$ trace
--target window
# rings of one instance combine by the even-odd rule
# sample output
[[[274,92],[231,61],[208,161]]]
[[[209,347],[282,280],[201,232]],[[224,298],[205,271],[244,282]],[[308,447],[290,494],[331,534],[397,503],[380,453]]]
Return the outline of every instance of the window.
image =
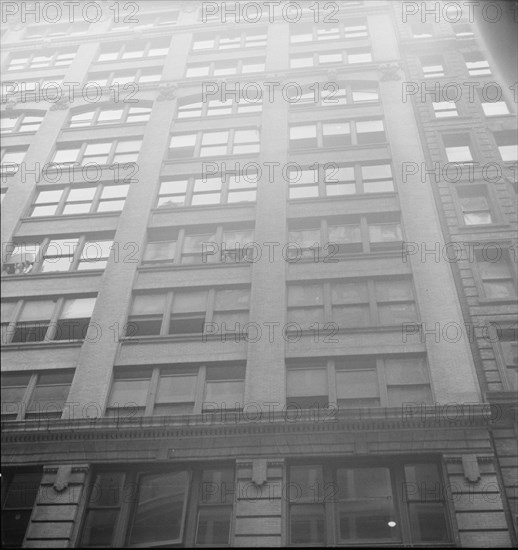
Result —
[[[246,154],[254,154],[259,152],[260,141],[259,128],[243,128],[234,130],[208,131],[201,131],[197,133],[189,134],[172,134],[169,149],[169,159],[196,157],[221,156],[225,155]]]
[[[457,38],[470,38],[474,36],[473,30],[472,26],[468,23],[455,23],[457,24],[452,24],[452,28]]]
[[[490,246],[487,250],[475,250],[476,265],[478,269],[479,279],[482,295],[488,299],[515,299],[517,294],[516,272],[508,252],[494,246],[492,251]]]
[[[204,264],[218,262],[241,262],[246,260],[248,251],[247,246],[253,243],[253,230],[245,227],[237,229],[221,226],[206,226],[187,229],[170,228],[155,230],[150,230],[143,260],[143,265],[172,264]]]
[[[355,165],[348,166],[329,163],[320,168],[300,168],[288,170],[289,192],[289,199],[296,199],[341,196],[365,193],[394,192],[394,185],[391,164]]]
[[[139,41],[130,41],[122,43],[110,43],[102,45],[101,50],[96,61],[99,62],[109,62],[132,59],[151,57],[164,57],[169,53],[170,38],[164,37],[147,42]]]
[[[445,71],[444,69],[442,56],[428,56],[421,58],[421,62],[423,74],[425,78],[437,78],[445,76]]]
[[[420,21],[415,22],[411,23],[411,29],[413,38],[423,39],[424,38],[431,38],[433,35],[433,27],[431,23]]]
[[[5,476],[5,482],[6,490],[2,505],[2,545],[6,548],[21,548],[30,519],[33,507],[37,497],[42,477],[42,471],[19,470],[17,471],[6,471]]]
[[[159,82],[161,79],[161,70],[153,68],[145,68],[141,69],[135,69],[131,71],[122,71],[100,72],[89,73],[86,80],[85,85],[95,85],[104,87],[115,86],[117,85],[123,87],[122,90],[132,91],[134,90],[130,86],[125,87],[126,84],[138,83],[139,85],[143,84]]]
[[[509,109],[506,102],[500,98],[501,94],[499,94],[493,98],[490,97],[490,94],[483,89],[479,88],[478,93],[482,108],[485,116],[495,116],[506,115],[510,113]]]
[[[457,187],[457,191],[463,223],[466,225],[484,225],[494,223],[491,211],[491,203],[489,197],[487,187],[480,185],[461,186]]]
[[[242,114],[259,113],[262,111],[262,98],[257,99],[241,96],[237,102],[231,99],[224,101],[213,99],[204,102],[200,101],[195,101],[191,98],[187,98],[178,102],[177,120],[181,119],[194,118],[208,116],[218,116]]]
[[[433,102],[432,104],[435,116],[435,118],[446,118],[455,117],[459,116],[456,103],[453,101],[443,101],[439,102]]]
[[[76,145],[62,144],[58,144],[51,163],[62,166],[81,165],[89,163],[94,163],[100,165],[108,165],[116,163],[123,163],[136,162],[141,148],[141,140],[116,140],[105,142],[85,142]]]
[[[408,354],[402,355],[386,356],[382,358],[371,356],[359,356],[305,359],[294,359],[286,362],[287,382],[287,406],[293,409],[309,409],[321,407],[329,407],[341,409],[379,407],[396,407],[406,403],[433,404],[427,364],[425,358],[419,355]]]
[[[0,130],[1,134],[24,132],[35,132],[39,129],[44,117],[44,113],[28,111],[24,113],[3,111],[0,121]]]
[[[360,145],[367,144],[382,143],[386,141],[384,129],[384,124],[382,120],[361,120],[357,121],[318,122],[310,124],[298,125],[292,125],[290,128],[290,147],[295,150],[314,148],[345,147],[352,145]]]
[[[288,288],[288,320],[303,330],[309,330],[317,324],[333,323],[339,329],[353,329],[371,326],[399,326],[403,323],[417,321],[418,317],[411,279],[371,279],[361,281],[352,279],[341,282],[334,282],[290,284]],[[349,231],[353,242],[355,235]]]
[[[36,373],[26,372],[2,373],[2,420],[45,420],[60,419],[67,399],[74,374],[74,370],[59,370],[54,369]]]
[[[73,298],[56,298],[21,300],[17,302],[7,302],[2,312],[2,340],[4,344],[13,343],[38,342],[56,340],[80,340],[84,339],[88,329],[90,319],[95,303],[95,297],[86,296]]]
[[[31,53],[29,52],[22,52],[12,55],[6,68],[7,71],[25,70],[52,67],[68,67],[72,62],[76,53],[76,48],[72,49],[66,49],[54,51],[42,50]]]
[[[172,208],[186,206],[202,206],[222,204],[234,204],[250,202],[255,202],[258,174],[254,172],[248,172],[244,174],[231,175],[227,174],[213,177],[187,177],[179,179],[169,179],[162,181],[158,195],[157,208]]]
[[[116,370],[113,381],[105,416],[129,419],[134,416],[164,416],[190,414],[199,414],[203,412],[228,411],[238,411],[243,409],[245,370],[245,365],[238,363],[214,363],[204,364],[185,364],[147,368],[128,367]]]
[[[493,132],[498,149],[501,157],[504,162],[518,162],[518,137],[516,131],[512,130],[502,130]]]
[[[244,59],[225,61],[216,61],[203,63],[189,64],[186,70],[185,78],[209,76],[226,76],[259,72],[264,71],[265,66],[265,62],[264,58],[244,58]]]
[[[119,212],[123,209],[126,197],[129,190],[129,184],[116,185],[102,184],[91,186],[78,186],[72,185],[67,187],[51,188],[47,190],[43,186],[39,191],[31,208],[29,216],[34,217],[64,215],[73,215],[95,213]]]
[[[473,154],[470,137],[468,134],[453,134],[449,135],[444,135],[443,138],[447,158],[448,162],[467,163],[473,162]]]
[[[487,60],[485,60],[480,52],[472,52],[464,54],[465,61],[468,72],[470,76],[486,76],[492,74]]]
[[[168,335],[196,335],[222,333],[228,329],[232,332],[237,333],[248,322],[249,296],[249,287],[218,287],[214,289],[176,289],[161,293],[135,294],[128,319],[127,337],[135,336]],[[225,303],[219,302],[225,298]]]
[[[107,468],[97,470],[86,511],[85,520],[81,536],[81,547],[146,547],[179,545],[189,547],[201,545],[212,546],[230,546],[230,536],[233,510],[234,480],[235,476],[233,466],[215,464],[208,468],[141,468],[135,467],[122,471]],[[196,514],[195,520],[186,522],[188,510]],[[128,506],[128,494],[136,494]]]
[[[210,50],[215,51],[230,50],[234,49],[262,47],[266,46],[267,33],[266,29],[254,29],[253,32],[241,32],[221,33],[215,36],[214,34],[203,34],[195,35],[193,41],[192,50],[196,52]]]
[[[13,175],[18,171],[27,151],[27,148],[11,147],[13,148],[5,148],[0,151],[0,174],[5,175]]]
[[[121,107],[115,105],[112,107],[102,107],[85,111],[81,111],[71,116],[68,122],[68,127],[73,128],[89,126],[97,126],[109,124],[143,123],[148,121],[151,113],[151,106],[135,107],[128,105]]]
[[[368,543],[375,545],[406,544],[443,544],[451,541],[450,529],[447,517],[446,494],[439,466],[435,462],[411,461],[392,461],[388,464],[374,460],[333,463],[315,461],[311,463],[294,463],[288,466],[288,526],[289,546],[335,546],[341,544],[355,545]],[[325,487],[333,487],[333,498],[327,498]],[[336,521],[325,521],[330,517],[334,517]],[[400,507],[395,503],[403,503]]]
[[[504,383],[504,389],[512,391],[518,390],[518,329],[515,327],[499,327],[498,333],[498,342],[496,342],[497,352],[497,360],[502,367]]]

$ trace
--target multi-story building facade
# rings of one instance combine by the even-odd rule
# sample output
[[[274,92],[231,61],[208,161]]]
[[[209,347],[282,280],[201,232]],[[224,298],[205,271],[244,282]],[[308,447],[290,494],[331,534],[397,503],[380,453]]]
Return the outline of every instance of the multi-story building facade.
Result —
[[[76,7],[74,24],[57,3],[6,3],[2,61],[2,438],[2,537],[5,547],[332,546],[511,546],[516,543],[516,291],[516,121],[512,90],[496,99],[488,86],[497,71],[470,22],[441,9],[438,19],[424,18],[421,4],[353,0],[327,3],[89,2]],[[431,85],[468,87],[454,102],[421,92]]]

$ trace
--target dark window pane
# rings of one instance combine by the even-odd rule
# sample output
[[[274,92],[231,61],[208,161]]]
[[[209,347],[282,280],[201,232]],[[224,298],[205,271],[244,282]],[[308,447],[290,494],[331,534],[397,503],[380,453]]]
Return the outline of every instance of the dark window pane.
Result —
[[[113,535],[119,511],[117,510],[103,509],[105,510],[90,510],[87,514],[83,536],[82,545],[86,547],[111,547]]]
[[[290,511],[290,542],[293,544],[314,543],[324,543],[324,506],[320,504],[312,505],[292,505]]]
[[[412,530],[412,538],[414,542],[447,542],[449,539],[447,524],[445,515],[443,505],[439,503],[435,504],[429,504],[415,503],[409,505],[409,512]]]
[[[189,483],[189,476],[186,471],[142,476],[139,483],[139,495],[130,540],[130,546],[152,543],[181,542],[183,532],[184,510]]]
[[[196,536],[196,544],[215,545],[228,545],[229,541],[231,517],[232,511],[232,507],[210,507],[199,510],[198,521]]]

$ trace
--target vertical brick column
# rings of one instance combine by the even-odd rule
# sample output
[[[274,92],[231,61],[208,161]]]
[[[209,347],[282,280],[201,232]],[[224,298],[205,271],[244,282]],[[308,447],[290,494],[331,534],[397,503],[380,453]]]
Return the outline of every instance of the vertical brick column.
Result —
[[[80,504],[84,503],[88,466],[84,464],[77,464],[73,466],[63,465],[59,466],[55,465],[44,467],[44,473],[31,518],[26,534],[24,544],[24,548],[68,548],[71,544],[74,531],[76,527],[75,523],[78,519]]]
[[[68,401],[72,405],[65,410],[69,417],[83,418],[88,404],[90,413],[99,415],[104,409],[110,387],[114,360],[120,344],[116,331],[122,333],[131,301],[132,289],[137,273],[138,263],[143,253],[149,216],[155,200],[163,160],[169,145],[169,137],[176,105],[176,99],[168,100],[165,93],[166,100],[155,100],[149,122],[144,132],[141,150],[138,159],[138,181],[131,184],[125,206],[120,218],[114,241],[118,246],[121,253],[117,262],[112,256],[106,268],[91,320],[92,325],[101,328],[95,341],[85,341],[82,347]],[[179,77],[178,68],[184,66],[188,51],[189,34],[178,34],[173,37],[163,73],[163,80],[171,80]],[[137,247],[136,260],[125,261],[123,250],[127,242]]]
[[[258,185],[255,241],[261,247],[262,257],[252,265],[252,279],[250,321],[257,324],[262,332],[261,337],[248,344],[245,402],[266,409],[277,410],[285,404],[285,369],[284,365],[285,345],[282,333],[286,320],[286,286],[285,281],[286,265],[281,253],[286,239],[287,183],[283,178],[283,169],[288,159],[286,152],[288,141],[288,106],[278,88],[273,102],[269,102],[267,92],[263,99],[260,164],[262,168],[262,176]],[[287,68],[288,64],[287,51],[288,29],[285,23],[276,23],[269,26],[267,64],[273,70]],[[279,82],[282,78],[277,73],[274,78],[265,75],[263,80]],[[275,177],[270,178],[269,168],[263,163],[276,163],[272,170]],[[273,329],[274,335],[270,338],[268,323],[278,323]],[[249,335],[255,340],[254,330]]]
[[[276,459],[270,460],[263,458],[252,460],[245,459],[238,460],[236,465],[237,473],[236,499],[235,510],[235,524],[233,546],[242,547],[258,546],[277,547],[282,546],[282,529],[283,475],[283,460]],[[259,474],[265,473],[264,478]]]

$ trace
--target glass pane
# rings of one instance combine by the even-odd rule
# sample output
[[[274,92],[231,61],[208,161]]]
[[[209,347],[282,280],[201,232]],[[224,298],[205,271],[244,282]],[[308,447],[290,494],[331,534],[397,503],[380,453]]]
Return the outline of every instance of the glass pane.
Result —
[[[288,302],[289,306],[310,305],[323,305],[323,289],[322,285],[316,284],[312,284],[308,285],[290,285],[288,288]]]
[[[405,481],[406,495],[408,500],[421,500],[430,502],[432,500],[441,500],[443,488],[437,466],[431,463],[405,464]]]
[[[219,408],[224,409],[239,409],[243,407],[244,387],[244,381],[224,381],[207,381],[204,401],[203,406],[205,408],[211,409],[210,405],[215,405]]]
[[[401,280],[381,281],[377,280],[375,283],[377,301],[388,301],[409,300],[413,300],[413,296],[412,285],[410,281]]]
[[[89,298],[79,298],[66,300],[64,304],[60,319],[68,319],[89,318],[93,311],[96,299],[94,296]]]
[[[88,511],[83,532],[82,545],[86,547],[111,547],[113,535],[118,516],[119,511],[111,509],[104,509],[102,510],[92,510]]]
[[[32,508],[38,492],[41,479],[41,473],[21,473],[17,474],[14,474],[10,483],[4,505],[4,509],[21,508]]]
[[[409,512],[412,531],[412,539],[417,542],[423,542],[427,543],[438,542],[445,542],[449,541],[448,528],[444,508],[442,504],[427,504],[415,503],[409,505]]]
[[[130,546],[134,545],[182,542],[186,497],[189,487],[189,474],[185,471],[172,473],[156,474],[142,476],[139,481],[139,495],[130,537]]]
[[[115,380],[113,384],[109,401],[109,406],[122,408],[125,407],[138,406],[145,407],[146,405],[147,393],[149,385],[149,379],[133,379],[131,380]]]
[[[117,185],[113,186],[108,186],[104,187],[101,195],[101,199],[118,198],[122,198],[126,197],[129,189],[129,185]]]
[[[306,396],[327,396],[329,392],[328,386],[327,371],[325,368],[319,368],[315,369],[289,369],[287,372],[287,397]]]
[[[196,534],[196,544],[213,545],[229,545],[230,541],[230,528],[232,512],[232,507],[208,507],[200,510],[198,514],[198,522]]]
[[[207,291],[177,291],[179,292],[174,292],[173,313],[196,312],[204,312],[206,308],[207,298]]]
[[[220,310],[248,309],[249,305],[250,291],[246,289],[233,289],[217,290],[215,300],[215,310],[222,311]]]
[[[131,315],[140,315],[161,314],[163,313],[165,296],[162,294],[147,294],[143,295],[138,295],[134,296],[131,311]]]
[[[156,403],[171,403],[194,402],[197,377],[196,373],[189,375],[161,376],[156,399]]]
[[[290,510],[290,540],[292,544],[323,544],[325,539],[324,534],[324,528],[325,524],[324,515],[324,506],[319,504],[311,505],[291,505]]]
[[[337,476],[340,503],[339,512],[340,540],[371,539],[390,539],[398,537],[398,532],[392,493],[390,473],[387,468],[360,468],[356,469],[338,469]]]
[[[426,365],[423,359],[418,357],[414,358],[405,358],[390,359],[385,359],[385,374],[388,385],[395,384],[424,384],[428,383],[428,377]]]
[[[379,396],[378,379],[377,370],[352,370],[338,370],[336,373],[336,386],[337,398],[342,399],[375,398]]]
[[[52,300],[34,300],[25,302],[21,313],[18,320],[19,321],[50,320],[56,302]]]
[[[368,302],[368,295],[367,286],[365,283],[356,282],[352,283],[336,283],[332,284],[332,303],[336,304],[359,303]]]
[[[430,389],[428,386],[395,386],[391,387],[388,387],[387,391],[388,395],[388,407],[400,407],[404,404],[418,404],[419,406],[432,404],[432,397]]]

